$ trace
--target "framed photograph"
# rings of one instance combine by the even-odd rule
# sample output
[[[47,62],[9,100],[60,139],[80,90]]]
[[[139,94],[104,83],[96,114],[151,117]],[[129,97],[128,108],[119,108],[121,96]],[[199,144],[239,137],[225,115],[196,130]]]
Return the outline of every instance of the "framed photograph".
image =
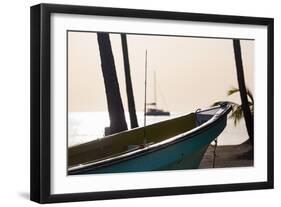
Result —
[[[155,196],[216,192],[273,188],[273,23],[273,19],[269,18],[187,13],[64,5],[42,4],[31,7],[31,200],[41,203],[61,202]]]

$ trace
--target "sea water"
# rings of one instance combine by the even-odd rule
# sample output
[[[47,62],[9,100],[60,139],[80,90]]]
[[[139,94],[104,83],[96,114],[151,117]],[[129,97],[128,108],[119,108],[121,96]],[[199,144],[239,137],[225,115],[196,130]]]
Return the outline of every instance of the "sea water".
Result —
[[[104,136],[104,129],[110,125],[109,116],[107,112],[68,112],[68,146],[70,147],[97,139],[102,139]],[[239,144],[247,140],[248,136],[245,124],[244,119],[243,119],[235,126],[232,119],[228,119],[226,128],[223,131],[218,138],[218,145],[232,145]],[[148,125],[169,119],[184,115],[186,113],[172,112],[170,116],[146,116],[146,125]],[[142,112],[138,112],[137,115],[138,123],[140,127],[144,125],[144,115]],[[125,116],[129,129],[130,127],[130,123],[129,114],[125,112]]]

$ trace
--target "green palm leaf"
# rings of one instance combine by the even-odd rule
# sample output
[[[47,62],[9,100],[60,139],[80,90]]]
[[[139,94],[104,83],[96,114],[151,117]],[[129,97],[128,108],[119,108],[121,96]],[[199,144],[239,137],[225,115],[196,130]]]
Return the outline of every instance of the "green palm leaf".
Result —
[[[227,91],[227,95],[229,96],[238,92],[239,92],[239,89],[234,87],[233,87]]]
[[[234,94],[239,92],[239,89],[235,87],[233,87],[227,91],[227,95],[230,96]],[[249,104],[251,102],[253,105],[254,101],[254,100],[252,92],[248,89],[247,90],[247,95],[249,98],[250,99]]]
[[[239,105],[234,107],[233,106],[232,112],[229,118],[234,120],[234,125],[236,126],[238,123],[243,117],[243,111],[241,105]]]
[[[234,102],[226,101],[217,101],[212,104],[212,106],[216,106],[226,102],[230,103],[232,106],[232,112],[229,118],[234,120],[234,125],[236,126],[240,120],[244,117],[242,107],[242,105]],[[253,116],[254,110],[254,100],[252,92],[248,89],[247,90],[247,95],[249,99],[248,101],[250,109],[250,110]],[[238,93],[240,92],[238,88],[234,87],[233,87],[227,91],[227,96],[230,96],[236,93]]]

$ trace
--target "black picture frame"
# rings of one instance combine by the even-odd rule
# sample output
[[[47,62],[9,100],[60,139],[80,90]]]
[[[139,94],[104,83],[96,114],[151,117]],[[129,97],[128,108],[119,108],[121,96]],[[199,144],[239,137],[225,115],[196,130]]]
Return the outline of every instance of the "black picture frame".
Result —
[[[274,86],[273,56],[274,32],[274,20],[270,18],[205,14],[186,13],[162,11],[143,10],[111,8],[49,4],[40,4],[31,7],[31,34],[30,38],[31,46],[31,55],[30,59],[31,65],[31,142],[30,160],[31,164],[30,183],[30,199],[35,202],[44,203],[80,201],[141,197],[202,193],[232,191],[250,190],[259,189],[271,189],[274,185],[274,157],[273,136],[274,108],[273,104]],[[51,87],[50,82],[51,78],[50,69],[50,51],[50,34],[51,30],[50,15],[53,13],[61,13],[91,15],[156,19],[188,21],[199,22],[222,23],[257,25],[263,25],[267,27],[267,73],[268,77],[267,92],[268,95],[267,100],[267,126],[267,181],[263,182],[255,182],[232,184],[207,185],[199,186],[174,187],[145,189],[81,193],[67,194],[51,194],[50,173],[51,165],[50,156],[51,142],[50,144],[51,116],[50,112],[51,102]]]

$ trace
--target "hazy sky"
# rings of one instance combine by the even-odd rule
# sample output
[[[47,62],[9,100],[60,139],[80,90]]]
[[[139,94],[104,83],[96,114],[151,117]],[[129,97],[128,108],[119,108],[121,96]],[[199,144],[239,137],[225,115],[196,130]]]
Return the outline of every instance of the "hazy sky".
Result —
[[[184,37],[152,36],[146,35],[127,35],[131,74],[136,106],[136,111],[143,111],[144,103],[144,83],[145,61],[145,49],[148,53],[148,69],[147,102],[153,101],[154,88],[153,87],[153,71],[156,71],[157,87],[157,103],[160,108],[171,111],[180,112],[190,112],[210,105],[214,102],[220,100],[232,100],[240,103],[240,98],[238,95],[231,98],[226,95],[227,90],[234,86],[238,87],[237,80],[232,40],[228,39],[219,39]],[[96,33],[82,32],[68,32],[68,103],[70,112],[91,111],[107,111],[107,107],[105,91],[101,67],[99,50],[98,46]],[[119,34],[110,34],[110,38],[119,82],[120,90],[125,111],[128,111],[125,84],[121,39]],[[248,88],[253,91],[254,81],[253,77],[254,59],[254,40],[241,40],[241,46],[245,77]]]

